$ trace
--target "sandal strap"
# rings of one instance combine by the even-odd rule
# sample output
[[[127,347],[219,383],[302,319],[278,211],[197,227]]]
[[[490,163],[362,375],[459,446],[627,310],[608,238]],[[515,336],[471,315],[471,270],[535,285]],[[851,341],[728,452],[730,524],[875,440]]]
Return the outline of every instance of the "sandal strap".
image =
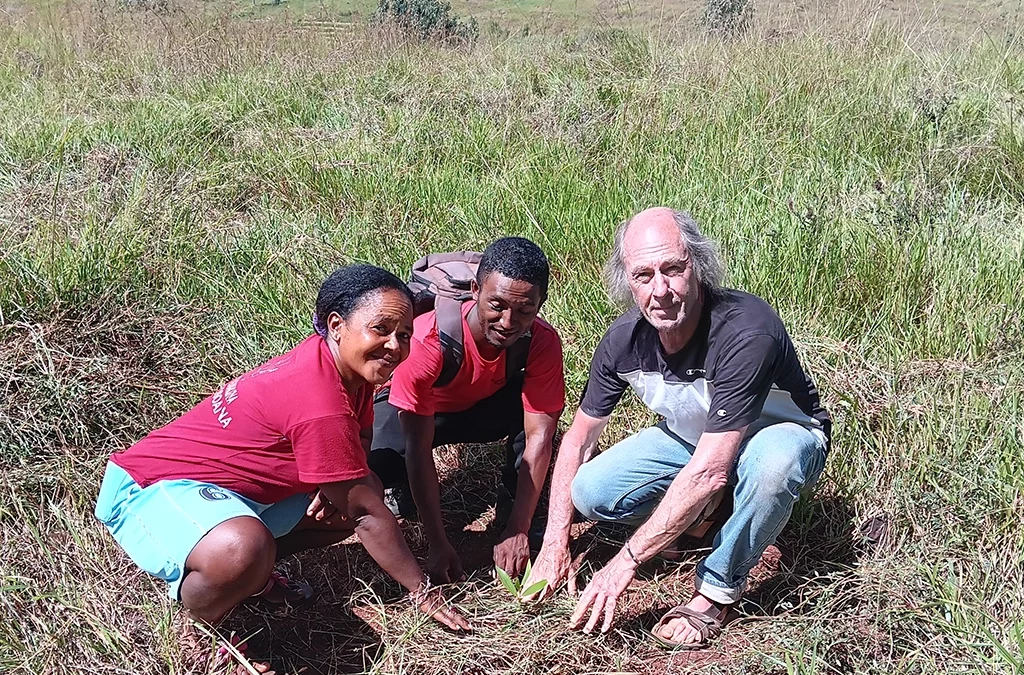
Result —
[[[250,597],[260,598],[270,593],[273,589],[278,587],[284,590],[286,596],[294,596],[286,601],[299,604],[308,600],[313,596],[313,589],[307,584],[300,582],[293,582],[284,575],[276,571],[272,571],[266,584],[262,590]]]
[[[684,619],[700,636],[700,642],[706,642],[721,631],[722,624],[721,620],[702,612],[695,611],[683,605],[677,605],[666,612],[654,628],[655,633],[668,622],[674,619]]]
[[[250,597],[260,597],[269,593],[274,588],[278,586],[282,587],[286,591],[294,590],[292,584],[288,578],[275,570],[276,571],[272,571],[264,588],[260,591],[252,596]]]
[[[270,592],[275,586],[277,582],[276,583],[273,573],[266,583],[263,589],[252,595],[251,597],[256,598],[262,597]]]

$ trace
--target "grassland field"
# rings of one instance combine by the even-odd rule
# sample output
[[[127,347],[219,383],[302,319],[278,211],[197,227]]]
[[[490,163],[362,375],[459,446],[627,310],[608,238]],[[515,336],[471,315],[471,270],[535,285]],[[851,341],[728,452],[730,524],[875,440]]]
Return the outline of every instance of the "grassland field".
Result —
[[[838,425],[825,476],[758,569],[739,622],[711,650],[669,656],[644,639],[644,629],[690,590],[695,558],[653,572],[631,589],[613,633],[597,638],[563,630],[573,602],[563,597],[539,608],[522,608],[486,576],[496,448],[470,446],[442,451],[451,536],[477,571],[457,595],[480,629],[459,639],[418,618],[357,543],[300,555],[284,566],[321,590],[314,607],[282,613],[243,607],[227,622],[280,672],[471,673],[1023,673],[1024,661],[1024,61],[1019,3],[758,3],[752,30],[740,40],[720,41],[694,25],[699,8],[685,3],[454,3],[456,12],[481,16],[481,37],[474,46],[421,43],[366,23],[367,4],[268,5],[176,1],[150,9],[97,0],[7,1],[0,16],[0,673],[202,673],[198,651],[179,640],[185,621],[157,584],[138,571],[90,515],[106,457],[188,409],[223,381],[289,348],[307,334],[315,290],[327,272],[348,261],[371,261],[401,273],[423,252],[480,247],[503,233],[529,236],[547,250],[555,278],[544,314],[563,334],[571,399],[582,389],[591,352],[617,311],[603,294],[599,274],[616,223],[641,208],[660,203],[689,210],[721,244],[731,285],[766,297],[784,318]],[[613,418],[604,446],[652,422],[632,401]],[[414,551],[424,552],[422,532],[406,525]]]

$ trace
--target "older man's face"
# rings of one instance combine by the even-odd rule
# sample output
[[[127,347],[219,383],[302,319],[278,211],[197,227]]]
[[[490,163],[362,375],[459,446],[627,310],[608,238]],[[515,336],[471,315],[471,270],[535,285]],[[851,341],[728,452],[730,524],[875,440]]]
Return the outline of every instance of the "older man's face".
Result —
[[[687,319],[700,311],[701,301],[700,287],[693,270],[689,254],[674,223],[669,219],[656,216],[642,220],[636,218],[626,232],[623,243],[624,262],[629,285],[636,303],[647,321],[659,331],[670,332],[681,327]]]

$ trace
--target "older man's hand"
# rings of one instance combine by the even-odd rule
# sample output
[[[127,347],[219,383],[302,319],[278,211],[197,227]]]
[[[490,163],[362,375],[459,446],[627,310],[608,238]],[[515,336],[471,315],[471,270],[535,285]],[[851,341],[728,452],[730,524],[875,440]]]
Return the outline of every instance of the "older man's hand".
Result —
[[[607,632],[611,627],[618,598],[634,579],[636,565],[620,551],[603,569],[596,573],[581,595],[570,621],[570,627],[574,629],[579,627],[587,613],[590,609],[590,617],[584,628],[584,632],[591,633],[600,621],[602,634]]]
[[[540,591],[524,598],[527,601],[544,600],[552,596],[559,586],[568,579],[568,591],[570,595],[576,595],[575,575],[571,573],[572,560],[568,546],[553,546],[543,545],[531,569],[529,577],[523,581],[523,587],[527,588],[542,580],[548,581],[545,587]]]

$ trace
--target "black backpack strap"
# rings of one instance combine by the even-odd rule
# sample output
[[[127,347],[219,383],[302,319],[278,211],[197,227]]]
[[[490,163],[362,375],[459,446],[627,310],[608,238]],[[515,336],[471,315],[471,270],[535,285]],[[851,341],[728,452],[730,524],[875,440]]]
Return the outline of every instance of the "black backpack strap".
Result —
[[[521,379],[525,377],[525,369],[527,364],[532,337],[532,331],[527,331],[523,336],[507,349],[506,354],[506,382],[509,382],[516,378]]]
[[[437,296],[435,303],[435,315],[439,339],[443,358],[441,371],[433,386],[440,387],[447,385],[454,379],[460,368],[464,358],[462,306],[462,302],[451,298]]]

